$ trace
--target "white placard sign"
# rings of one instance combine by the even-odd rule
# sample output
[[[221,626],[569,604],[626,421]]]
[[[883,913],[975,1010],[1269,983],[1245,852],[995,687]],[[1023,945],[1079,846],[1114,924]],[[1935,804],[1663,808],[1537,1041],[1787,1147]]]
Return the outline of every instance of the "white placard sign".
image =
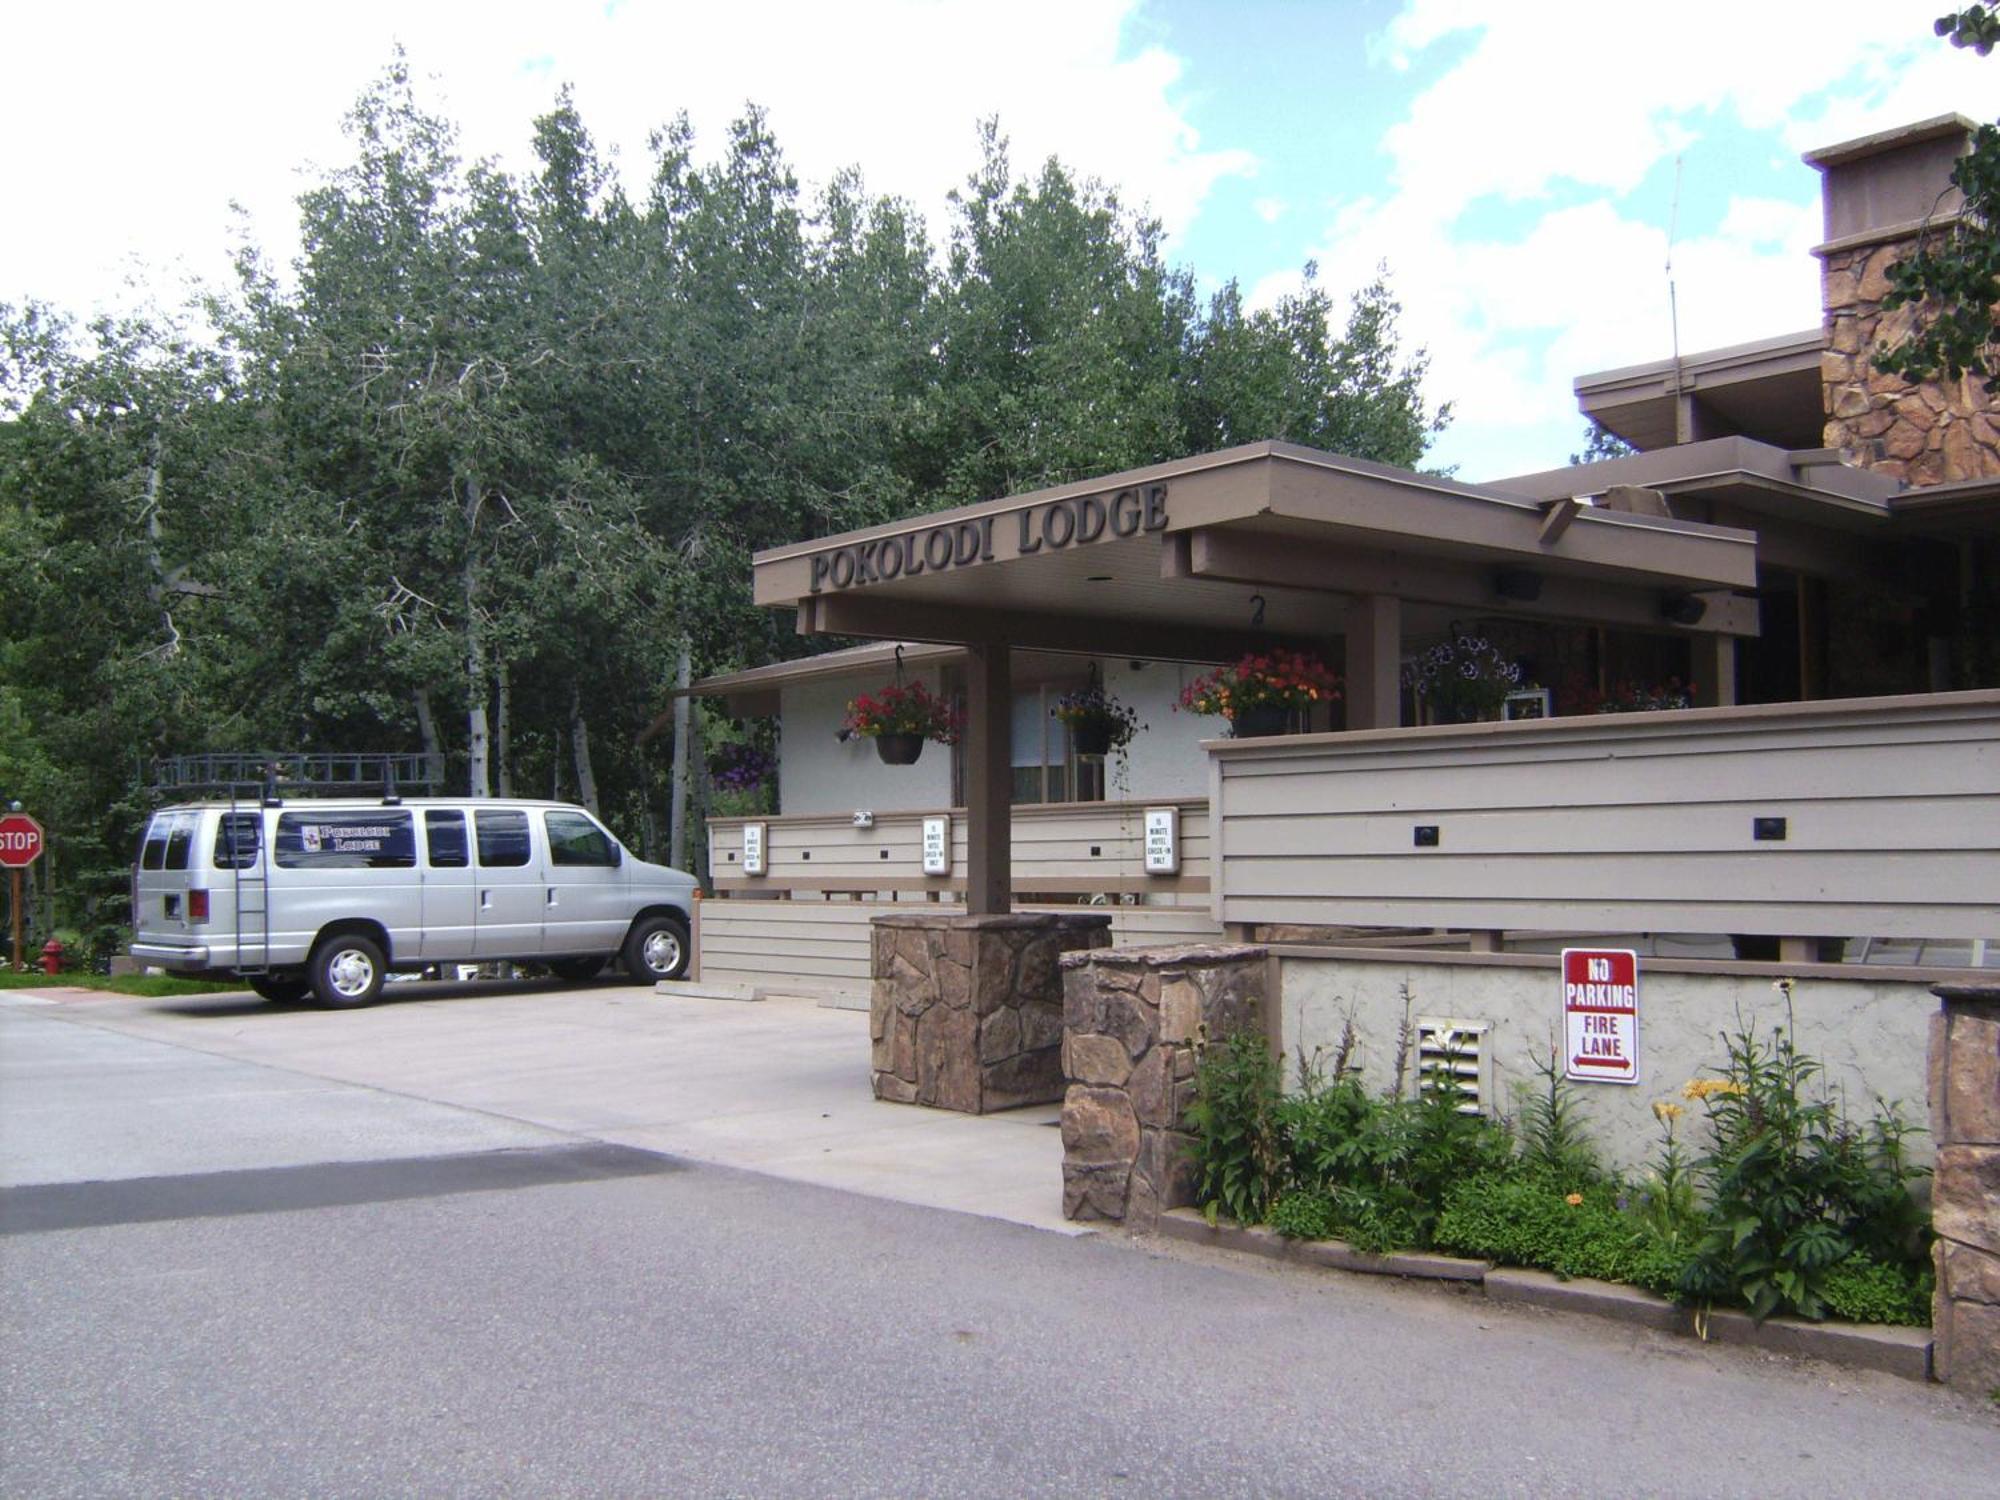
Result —
[[[1638,961],[1633,950],[1564,949],[1562,954],[1563,994],[1565,1022],[1565,1077],[1575,1081],[1633,1084],[1638,1081]]]
[[[742,864],[744,874],[759,875],[766,873],[766,825],[762,823],[747,823],[743,825]]]
[[[951,819],[947,816],[925,817],[922,822],[922,868],[926,875],[950,874],[952,861]]]
[[[1144,855],[1144,869],[1147,874],[1178,874],[1180,869],[1178,842],[1178,809],[1173,807],[1147,808],[1144,815],[1145,842]]]

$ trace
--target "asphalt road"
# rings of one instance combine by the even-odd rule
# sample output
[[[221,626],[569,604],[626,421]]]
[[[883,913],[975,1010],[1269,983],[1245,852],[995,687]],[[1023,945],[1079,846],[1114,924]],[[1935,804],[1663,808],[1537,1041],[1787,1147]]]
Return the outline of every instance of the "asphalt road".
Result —
[[[163,1100],[221,1090],[235,1122],[207,1165],[121,1170],[121,1129],[39,1171],[17,1155],[0,1200],[0,1489],[10,1497],[130,1495],[1762,1495],[1984,1496],[2000,1485],[2000,1415],[1935,1389],[1417,1289],[1105,1237],[1080,1238],[707,1165],[101,1031],[63,1015],[0,1007],[0,1130],[26,1136],[58,1095],[141,1121]],[[300,1143],[340,1122],[318,1159]]]

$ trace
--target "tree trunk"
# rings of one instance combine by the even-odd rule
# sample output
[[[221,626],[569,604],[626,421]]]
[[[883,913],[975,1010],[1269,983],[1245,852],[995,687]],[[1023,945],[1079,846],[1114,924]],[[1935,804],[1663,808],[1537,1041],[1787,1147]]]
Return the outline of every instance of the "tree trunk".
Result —
[[[687,792],[691,761],[691,701],[686,691],[691,680],[691,658],[689,641],[684,636],[679,644],[675,682],[678,691],[674,703],[674,745],[670,792],[669,863],[673,868],[685,870]]]
[[[468,796],[484,798],[491,795],[489,727],[487,712],[489,688],[484,635],[480,615],[476,544],[481,496],[476,479],[468,477],[465,488],[466,549],[462,566],[462,583],[465,609],[466,665],[468,692]]]
[[[443,763],[443,749],[428,690],[419,687],[412,693],[428,772],[437,779],[434,789],[442,790],[441,776]]]
[[[167,656],[177,655],[181,642],[181,634],[173,619],[170,604],[171,597],[160,555],[161,532],[160,497],[162,484],[163,450],[157,432],[150,442],[143,505],[147,536],[148,594],[159,615],[162,638],[161,652]]]
[[[570,731],[578,793],[577,800],[595,816],[599,811],[598,791],[591,756],[587,726],[582,710],[580,684],[573,682],[570,715]]]
[[[495,708],[494,766],[498,795],[510,798],[513,794],[511,762],[511,681],[508,666],[503,661],[497,669],[497,694]]]

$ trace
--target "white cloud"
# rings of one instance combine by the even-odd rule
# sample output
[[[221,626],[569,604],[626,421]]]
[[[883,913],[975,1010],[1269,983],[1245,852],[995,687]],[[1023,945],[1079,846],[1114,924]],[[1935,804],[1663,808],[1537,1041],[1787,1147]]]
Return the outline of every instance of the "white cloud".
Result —
[[[1474,0],[1410,0],[1375,47],[1394,66],[1419,76],[1432,48],[1451,61],[1384,134],[1391,192],[1338,206],[1316,253],[1331,285],[1359,285],[1386,256],[1405,310],[1405,342],[1429,347],[1432,390],[1455,401],[1456,419],[1435,457],[1475,479],[1557,464],[1581,439],[1571,382],[1580,373],[1667,356],[1675,339],[1667,299],[1666,203],[1637,205],[1622,200],[1677,153],[1707,189],[1741,187],[1714,229],[1681,238],[1673,253],[1681,349],[1691,350],[1795,331],[1817,323],[1818,180],[1796,152],[1957,107],[1991,117],[2000,73],[1930,38],[1927,18],[1896,7],[1832,0],[1811,8],[1693,0],[1665,13],[1559,0],[1500,8]],[[1760,160],[1736,158],[1717,143],[1739,129],[1767,133]]]
[[[861,162],[872,190],[910,197],[938,226],[946,194],[976,165],[976,120],[998,113],[1021,172],[1058,153],[1078,172],[1118,184],[1131,206],[1149,205],[1172,232],[1188,224],[1217,180],[1254,167],[1248,152],[1206,149],[1177,103],[1181,62],[1157,47],[1121,57],[1120,32],[1138,0],[1028,0],[1003,8],[952,0],[798,0],[718,6],[638,0],[582,8],[509,0],[478,4],[356,0],[338,10],[264,3],[110,4],[29,7],[11,21],[10,46],[18,65],[0,102],[0,128],[12,144],[13,203],[26,206],[0,245],[0,299],[32,294],[76,306],[105,298],[129,257],[221,275],[231,198],[246,205],[259,240],[288,260],[300,166],[344,160],[339,118],[402,42],[427,101],[462,125],[465,153],[526,165],[531,122],[566,81],[600,146],[616,151],[629,191],[643,190],[649,133],[685,108],[707,158],[747,100],[767,106],[777,138],[806,185]]]

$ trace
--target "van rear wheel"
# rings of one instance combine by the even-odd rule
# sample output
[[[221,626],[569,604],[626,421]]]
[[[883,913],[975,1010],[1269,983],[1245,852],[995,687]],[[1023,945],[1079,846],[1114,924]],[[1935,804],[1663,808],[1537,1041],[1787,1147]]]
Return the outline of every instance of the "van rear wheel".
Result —
[[[356,934],[344,934],[325,939],[314,950],[309,966],[310,987],[320,1003],[328,1008],[353,1008],[373,1004],[380,996],[386,963],[380,947],[369,938]]]
[[[268,1003],[291,1004],[304,999],[310,990],[306,979],[265,974],[249,976],[247,982],[251,990]]]
[[[689,960],[689,938],[687,926],[677,916],[659,915],[644,918],[635,924],[624,946],[623,963],[629,975],[639,982],[654,982],[681,978],[686,971]]]

